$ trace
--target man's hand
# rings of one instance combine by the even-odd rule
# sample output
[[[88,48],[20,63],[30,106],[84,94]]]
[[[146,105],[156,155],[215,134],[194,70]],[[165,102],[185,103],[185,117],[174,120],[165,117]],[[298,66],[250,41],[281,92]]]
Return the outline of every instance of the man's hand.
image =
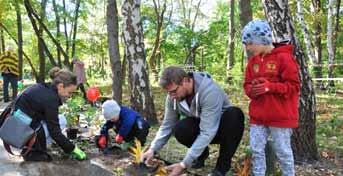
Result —
[[[106,147],[107,141],[106,136],[105,135],[101,135],[98,140],[98,142],[97,142],[100,149],[104,149]]]
[[[141,159],[143,160],[140,162],[143,162],[147,164],[147,165],[151,165],[152,160],[154,156],[154,151],[151,149],[147,150],[147,151],[143,153]]]
[[[172,165],[171,165],[167,167],[166,166],[167,171],[171,172],[170,173],[169,176],[180,176],[185,169],[186,168],[183,164],[179,163],[177,163]]]
[[[123,141],[123,137],[121,135],[117,134],[115,138],[115,142],[119,144],[121,144]]]

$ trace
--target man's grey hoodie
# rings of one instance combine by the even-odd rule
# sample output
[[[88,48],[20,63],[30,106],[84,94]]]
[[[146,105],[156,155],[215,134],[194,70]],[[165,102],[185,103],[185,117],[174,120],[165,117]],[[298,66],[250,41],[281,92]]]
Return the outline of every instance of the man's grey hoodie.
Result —
[[[188,150],[183,162],[188,167],[190,167],[193,161],[199,157],[204,150],[210,143],[215,136],[219,127],[221,116],[225,109],[231,106],[227,95],[221,87],[214,82],[209,74],[198,72],[192,72],[195,83],[194,84],[194,89],[195,95],[189,108],[186,100],[179,101],[175,101],[168,96],[167,96],[165,104],[165,112],[163,121],[154,139],[151,144],[151,148],[153,151],[157,151],[163,147],[167,142],[172,133],[174,127],[178,121],[180,115],[188,117],[200,118],[199,129],[200,127],[200,133],[192,145]]]

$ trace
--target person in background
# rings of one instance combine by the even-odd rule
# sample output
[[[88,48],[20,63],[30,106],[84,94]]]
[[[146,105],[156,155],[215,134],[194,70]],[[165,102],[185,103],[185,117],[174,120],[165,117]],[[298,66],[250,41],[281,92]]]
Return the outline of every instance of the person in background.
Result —
[[[272,43],[272,32],[268,23],[263,20],[255,20],[248,23],[244,28],[242,32],[242,41],[246,49],[251,55],[248,61],[245,72],[244,89],[246,94],[250,99],[249,111],[250,121],[250,145],[252,152],[252,172],[254,176],[264,176],[266,173],[265,147],[269,136],[271,136],[272,146],[278,159],[280,160],[282,175],[287,176],[295,176],[293,154],[291,146],[291,142],[292,128],[298,127],[298,110],[300,90],[299,69],[293,54],[293,46],[288,44]]]
[[[115,100],[106,100],[102,106],[102,110],[104,118],[106,119],[106,123],[102,127],[100,132],[100,136],[97,142],[99,148],[104,150],[107,146],[107,142],[109,137],[108,132],[109,129],[114,128],[116,133],[115,140],[116,143],[120,144],[124,141],[128,142],[132,142],[136,137],[140,141],[143,146],[145,144],[147,135],[148,135],[150,126],[146,120],[137,112],[127,107],[123,106],[119,106]]]
[[[62,148],[64,152],[70,154],[78,160],[82,160],[86,159],[86,154],[63,135],[60,127],[58,115],[59,113],[59,106],[69,98],[76,89],[77,82],[76,77],[72,72],[54,67],[49,72],[49,74],[52,79],[52,83],[38,83],[24,90],[16,102],[14,108],[15,111],[19,110],[24,113],[32,119],[32,121],[30,125],[32,129],[38,129],[36,140],[31,150],[25,155],[23,157],[25,161],[50,161],[52,160],[51,156],[47,153],[47,143],[44,130],[41,126],[42,122],[46,123],[47,129],[52,139]],[[22,154],[26,153],[26,149],[23,149]]]
[[[84,99],[87,100],[86,92],[85,87],[86,81],[87,83],[85,71],[85,66],[84,62],[79,59],[75,57],[74,57],[72,61],[73,67],[73,73],[76,75],[77,79],[77,88],[80,89],[83,94]]]
[[[165,104],[165,113],[163,121],[149,149],[142,156],[143,161],[149,164],[154,156],[154,153],[161,149],[167,142],[173,133],[177,141],[189,148],[184,159],[180,162],[167,167],[167,170],[171,171],[170,176],[178,176],[187,168],[199,168],[204,167],[204,163],[209,155],[209,144],[219,144],[220,148],[219,154],[216,165],[210,176],[224,176],[231,169],[231,160],[238,147],[242,137],[244,129],[244,115],[240,108],[235,107],[231,104],[227,95],[221,87],[213,80],[209,74],[200,72],[185,72],[181,67],[171,66],[164,70],[160,79],[160,86],[168,92]]]
[[[0,68],[3,79],[3,80],[4,102],[8,102],[10,101],[8,87],[9,89],[9,84],[11,84],[12,90],[12,100],[14,100],[16,98],[18,89],[18,79],[19,75],[18,60],[16,55],[14,52],[12,46],[8,47],[6,52],[0,57]]]

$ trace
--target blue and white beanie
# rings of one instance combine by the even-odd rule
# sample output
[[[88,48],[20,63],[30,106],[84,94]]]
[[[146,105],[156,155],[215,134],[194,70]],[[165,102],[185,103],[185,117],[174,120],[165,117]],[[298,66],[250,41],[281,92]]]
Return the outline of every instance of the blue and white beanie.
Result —
[[[242,43],[245,44],[257,44],[268,45],[272,44],[272,31],[267,21],[263,20],[254,20],[252,21],[251,21],[243,28],[242,33]]]

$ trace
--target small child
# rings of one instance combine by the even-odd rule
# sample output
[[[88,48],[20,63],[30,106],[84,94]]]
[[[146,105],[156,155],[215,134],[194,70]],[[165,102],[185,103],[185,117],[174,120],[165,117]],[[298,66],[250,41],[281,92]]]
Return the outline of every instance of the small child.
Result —
[[[245,76],[244,87],[246,95],[250,98],[249,112],[250,120],[250,146],[252,150],[252,171],[254,176],[264,176],[266,171],[265,148],[268,137],[272,136],[272,146],[280,162],[283,175],[288,176],[295,176],[293,154],[291,146],[291,142],[292,128],[298,127],[298,107],[300,84],[298,73],[299,73],[298,66],[293,56],[293,45],[272,43],[272,32],[268,22],[261,20],[256,20],[248,23],[244,28],[242,32],[242,41],[245,46],[247,51],[251,56],[246,67]]]
[[[108,139],[108,129],[115,127],[116,134],[115,141],[116,143],[120,144],[124,141],[129,142],[133,141],[135,137],[140,141],[143,146],[149,131],[150,126],[146,120],[142,118],[139,113],[127,107],[123,106],[119,106],[117,102],[113,100],[107,100],[102,104],[103,115],[106,120],[106,122],[102,127],[100,134],[101,134],[97,141],[98,147],[102,149],[106,148]]]

